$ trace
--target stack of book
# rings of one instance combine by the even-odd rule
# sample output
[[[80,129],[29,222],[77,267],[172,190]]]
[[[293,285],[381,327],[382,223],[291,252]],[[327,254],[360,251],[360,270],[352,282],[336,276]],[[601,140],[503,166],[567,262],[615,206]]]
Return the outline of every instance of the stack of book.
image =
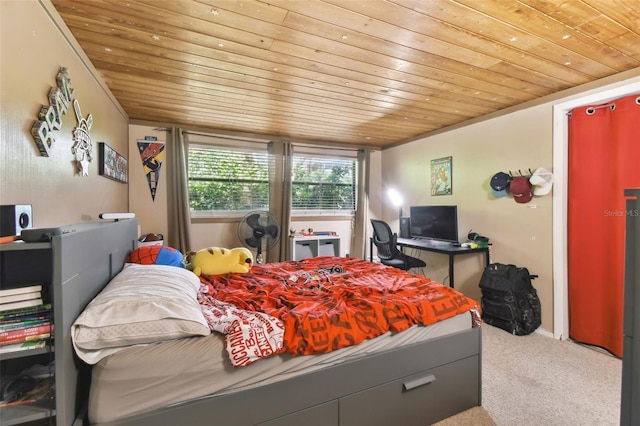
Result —
[[[3,289],[0,289],[0,312],[35,306],[42,304],[42,285],[32,285],[23,287]]]
[[[23,350],[34,349],[46,347],[48,339],[53,335],[53,325],[51,315],[51,304],[43,304],[41,292],[43,288],[39,285],[25,287],[0,290],[0,353],[5,353]]]

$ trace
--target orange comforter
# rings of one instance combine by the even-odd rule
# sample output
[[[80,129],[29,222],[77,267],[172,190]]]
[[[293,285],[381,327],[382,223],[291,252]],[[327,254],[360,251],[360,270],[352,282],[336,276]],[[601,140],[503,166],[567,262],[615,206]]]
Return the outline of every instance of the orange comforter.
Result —
[[[413,275],[397,269],[355,258],[318,257],[305,260],[255,265],[248,274],[230,274],[218,276],[202,276],[201,281],[208,289],[208,295],[220,301],[229,302],[241,309],[264,312],[281,320],[285,326],[283,350],[295,355],[326,353],[339,348],[354,345],[389,331],[400,332],[415,324],[428,325],[475,308],[477,303],[454,289],[442,285],[422,276]]]

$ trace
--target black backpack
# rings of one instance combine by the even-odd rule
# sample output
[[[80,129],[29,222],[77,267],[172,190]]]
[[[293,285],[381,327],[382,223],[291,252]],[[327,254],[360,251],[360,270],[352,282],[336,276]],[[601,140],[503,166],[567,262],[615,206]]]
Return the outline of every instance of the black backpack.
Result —
[[[536,330],[541,324],[541,306],[536,290],[531,284],[531,280],[537,278],[537,275],[531,275],[527,268],[496,263],[488,265],[481,276],[480,287],[482,292],[481,303],[483,322],[498,327],[516,335],[524,335],[529,334]]]

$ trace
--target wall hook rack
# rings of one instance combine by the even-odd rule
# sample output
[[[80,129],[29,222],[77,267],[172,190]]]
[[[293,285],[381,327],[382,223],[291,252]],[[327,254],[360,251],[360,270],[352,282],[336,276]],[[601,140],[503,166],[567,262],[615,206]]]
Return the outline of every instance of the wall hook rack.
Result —
[[[509,174],[512,178],[515,177],[525,177],[530,178],[533,174],[531,168],[529,168],[525,171],[528,171],[528,174],[523,174],[521,170],[522,169],[518,169],[518,176],[514,176],[514,174],[510,169]]]

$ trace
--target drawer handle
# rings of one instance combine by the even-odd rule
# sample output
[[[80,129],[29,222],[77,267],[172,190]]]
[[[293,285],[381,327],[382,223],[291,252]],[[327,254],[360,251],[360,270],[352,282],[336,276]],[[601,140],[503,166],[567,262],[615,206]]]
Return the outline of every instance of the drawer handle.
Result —
[[[403,383],[403,391],[409,391],[428,384],[435,382],[436,378],[433,374],[429,374],[429,375],[411,380]]]

